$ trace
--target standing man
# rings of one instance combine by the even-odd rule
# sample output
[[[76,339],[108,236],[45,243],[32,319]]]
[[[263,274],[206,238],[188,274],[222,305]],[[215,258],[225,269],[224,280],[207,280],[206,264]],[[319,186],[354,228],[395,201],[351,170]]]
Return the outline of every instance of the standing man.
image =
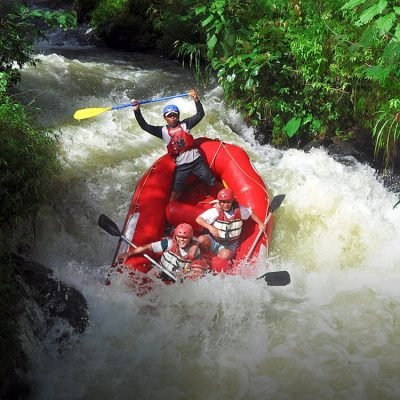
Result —
[[[203,118],[205,114],[197,90],[193,89],[188,92],[195,102],[197,113],[193,116],[180,121],[180,113],[179,108],[175,105],[167,105],[163,110],[163,117],[166,122],[166,126],[157,126],[149,125],[145,120],[141,112],[139,103],[134,100],[132,101],[134,113],[140,127],[147,132],[163,140],[167,147],[168,154],[174,159],[176,165],[173,182],[173,189],[170,197],[170,201],[177,200],[180,196],[185,187],[186,180],[191,173],[198,177],[203,182],[209,186],[213,186],[216,182],[216,178],[209,167],[205,162],[199,150],[195,144],[193,136],[190,133],[190,129],[197,125]]]

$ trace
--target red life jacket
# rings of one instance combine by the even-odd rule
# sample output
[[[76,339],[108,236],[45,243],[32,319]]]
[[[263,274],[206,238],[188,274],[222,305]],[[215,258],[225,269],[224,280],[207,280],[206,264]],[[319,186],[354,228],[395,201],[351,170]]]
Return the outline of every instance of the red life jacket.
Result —
[[[241,216],[240,209],[239,205],[235,202],[232,206],[234,211],[231,217],[229,219],[219,204],[215,206],[218,210],[219,214],[216,220],[214,221],[213,226],[216,227],[221,235],[220,237],[214,237],[215,240],[220,243],[228,243],[237,241],[240,237],[242,229],[243,223]]]
[[[179,247],[175,239],[173,241],[171,248],[167,249],[163,254],[160,261],[160,264],[171,272],[178,270],[185,273],[190,271],[191,262],[193,261],[197,251],[198,247],[198,241],[192,241],[189,246],[190,246],[186,256],[182,256],[180,252]]]
[[[194,147],[194,140],[193,136],[182,128],[180,123],[176,128],[167,127],[168,133],[171,139],[167,146],[167,151],[170,156],[175,158],[182,153],[189,149]]]

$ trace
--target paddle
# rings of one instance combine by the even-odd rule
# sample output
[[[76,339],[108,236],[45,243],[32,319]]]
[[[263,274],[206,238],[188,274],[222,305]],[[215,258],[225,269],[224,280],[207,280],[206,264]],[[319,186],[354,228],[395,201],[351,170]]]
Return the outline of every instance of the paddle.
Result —
[[[101,114],[107,111],[120,109],[123,108],[132,107],[132,103],[126,103],[128,104],[123,104],[115,106],[100,108],[87,108],[78,110],[74,113],[73,117],[77,120],[81,120],[91,118]],[[187,93],[176,94],[176,95],[159,98],[138,101],[139,104],[144,104],[163,101],[175,98],[189,96],[189,94]]]
[[[137,246],[130,241],[124,236],[123,236],[118,227],[110,218],[103,214],[101,214],[98,220],[98,223],[101,228],[113,236],[118,236],[132,247],[137,248]],[[169,271],[161,265],[156,261],[146,254],[142,255],[175,282],[177,282],[177,278]]]
[[[261,276],[256,279],[264,279],[267,283],[268,286],[283,286],[288,285],[291,281],[290,274],[286,271],[278,271],[274,272],[268,272]]]
[[[281,195],[274,196],[269,206],[264,224],[266,227],[266,225],[272,216],[273,213],[279,208],[283,201],[286,195],[284,194],[279,194]],[[244,260],[246,262],[248,261],[252,254],[261,236],[264,232],[264,231],[260,229],[251,247]]]

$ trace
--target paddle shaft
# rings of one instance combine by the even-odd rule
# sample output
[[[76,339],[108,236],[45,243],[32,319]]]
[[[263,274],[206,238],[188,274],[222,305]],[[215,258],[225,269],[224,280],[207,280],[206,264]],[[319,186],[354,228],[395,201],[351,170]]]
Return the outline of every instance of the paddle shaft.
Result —
[[[247,262],[251,256],[260,238],[264,232],[264,230],[260,229],[254,241],[245,258],[245,262]],[[272,214],[273,213],[269,212],[266,219],[265,218],[264,225],[266,225],[267,224],[272,216]]]
[[[175,282],[177,282],[177,278],[169,271],[160,264],[153,259],[149,256],[147,254],[143,254],[143,256],[155,266],[158,268],[170,278]],[[137,246],[123,235],[120,235],[121,239],[131,246],[135,248],[137,248]]]
[[[123,108],[131,107],[134,105],[131,103],[122,104],[114,106],[99,108],[88,108],[77,110],[74,114],[74,118],[78,120],[89,119],[87,118],[92,118],[103,113],[107,111],[114,110],[122,109]],[[184,97],[190,95],[187,93],[182,93],[176,95],[159,98],[144,100],[138,101],[139,104],[144,104],[163,101],[179,97]]]
[[[272,216],[272,215],[280,206],[286,195],[285,194],[282,194],[275,196],[272,200],[267,212],[267,214],[264,223],[265,228],[267,224]],[[260,229],[255,239],[244,260],[246,262],[248,261],[252,254],[261,236],[264,232],[264,230]]]
[[[182,93],[176,95],[164,97],[162,98],[150,99],[138,101],[139,105],[163,101],[175,98],[189,96],[189,94],[187,93]],[[128,107],[132,107],[132,103],[127,103],[125,104],[114,106],[110,109],[112,110],[115,110]]]

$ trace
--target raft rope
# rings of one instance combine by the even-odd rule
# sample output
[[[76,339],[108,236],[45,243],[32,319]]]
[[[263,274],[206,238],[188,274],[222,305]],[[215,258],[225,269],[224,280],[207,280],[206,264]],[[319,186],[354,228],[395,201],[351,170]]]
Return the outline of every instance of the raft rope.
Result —
[[[220,144],[216,151],[216,152],[210,164],[210,169],[214,163],[218,153],[221,148],[224,144],[220,139],[216,139],[220,141]]]
[[[210,167],[212,167],[213,163],[214,163],[218,153],[220,150],[222,146],[228,154],[229,156],[237,166],[243,173],[245,175],[252,181],[257,185],[268,195],[268,193],[265,187],[263,187],[260,183],[255,180],[250,176],[246,173],[237,161],[230,152],[225,143],[221,141],[220,140],[220,145],[217,150],[210,164]],[[258,175],[259,175],[257,171],[256,171]]]

